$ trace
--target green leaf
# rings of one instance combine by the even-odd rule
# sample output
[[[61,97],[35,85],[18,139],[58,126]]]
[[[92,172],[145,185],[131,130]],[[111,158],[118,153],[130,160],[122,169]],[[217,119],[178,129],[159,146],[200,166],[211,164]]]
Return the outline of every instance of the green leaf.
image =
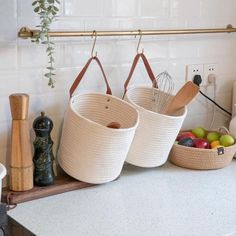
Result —
[[[53,8],[55,11],[59,11],[59,9],[55,6],[53,6]]]
[[[35,0],[32,4],[33,7],[35,5],[39,2],[36,1]]]
[[[54,82],[52,78],[50,78],[48,84],[48,86],[51,86],[51,88],[54,88]]]
[[[40,9],[39,5],[38,8],[37,6],[34,10],[34,12],[38,13]]]
[[[48,78],[52,77],[51,76],[51,73],[45,73],[44,76]]]

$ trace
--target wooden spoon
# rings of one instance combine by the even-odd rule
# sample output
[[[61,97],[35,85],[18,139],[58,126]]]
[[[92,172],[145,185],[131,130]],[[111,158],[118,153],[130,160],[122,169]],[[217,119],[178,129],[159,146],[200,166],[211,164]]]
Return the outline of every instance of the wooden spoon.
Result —
[[[174,113],[185,106],[191,102],[194,97],[198,94],[199,90],[199,86],[190,81],[189,81],[185,83],[185,84],[178,92],[173,98],[169,104],[168,105],[164,113],[164,114],[169,115],[173,114]]]

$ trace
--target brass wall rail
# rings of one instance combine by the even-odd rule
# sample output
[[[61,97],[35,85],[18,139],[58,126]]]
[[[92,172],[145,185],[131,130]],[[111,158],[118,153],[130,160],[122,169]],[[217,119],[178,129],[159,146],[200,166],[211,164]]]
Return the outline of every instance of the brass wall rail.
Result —
[[[223,33],[231,33],[236,32],[236,28],[235,28],[231,25],[227,25],[227,27],[225,28],[193,29],[184,29],[162,30],[137,30],[131,31],[133,30],[127,31],[96,31],[96,35],[99,36],[134,36],[142,34],[143,35],[169,35],[190,34],[202,34]],[[49,37],[78,37],[89,36],[93,36],[95,31],[53,31],[49,32]],[[18,33],[18,37],[26,39],[27,38],[34,38],[37,34],[40,31],[36,30],[33,30],[26,27],[22,27]]]

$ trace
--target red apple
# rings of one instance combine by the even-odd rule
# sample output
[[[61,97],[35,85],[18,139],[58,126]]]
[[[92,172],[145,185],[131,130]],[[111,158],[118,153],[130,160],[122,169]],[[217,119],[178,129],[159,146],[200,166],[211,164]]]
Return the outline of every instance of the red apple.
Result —
[[[197,148],[201,148],[208,149],[210,148],[210,144],[206,139],[200,138],[197,138],[193,139],[193,147]]]
[[[182,132],[182,133],[178,135],[176,140],[179,141],[184,138],[190,138],[194,139],[197,137],[191,132]]]

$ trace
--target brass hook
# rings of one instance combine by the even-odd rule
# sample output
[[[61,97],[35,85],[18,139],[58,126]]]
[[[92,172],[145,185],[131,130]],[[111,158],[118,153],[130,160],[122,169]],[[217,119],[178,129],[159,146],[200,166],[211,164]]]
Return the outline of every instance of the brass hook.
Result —
[[[95,37],[92,48],[91,53],[91,57],[93,57],[97,56],[97,52],[96,51],[94,56],[94,50],[97,38],[97,34],[95,30],[94,29],[92,36],[92,37],[95,36]]]
[[[138,30],[139,32],[140,37],[138,42],[136,52],[137,50],[137,54],[139,54],[139,48],[142,37],[142,31],[140,29]],[[142,47],[142,52],[143,54],[144,50]]]

